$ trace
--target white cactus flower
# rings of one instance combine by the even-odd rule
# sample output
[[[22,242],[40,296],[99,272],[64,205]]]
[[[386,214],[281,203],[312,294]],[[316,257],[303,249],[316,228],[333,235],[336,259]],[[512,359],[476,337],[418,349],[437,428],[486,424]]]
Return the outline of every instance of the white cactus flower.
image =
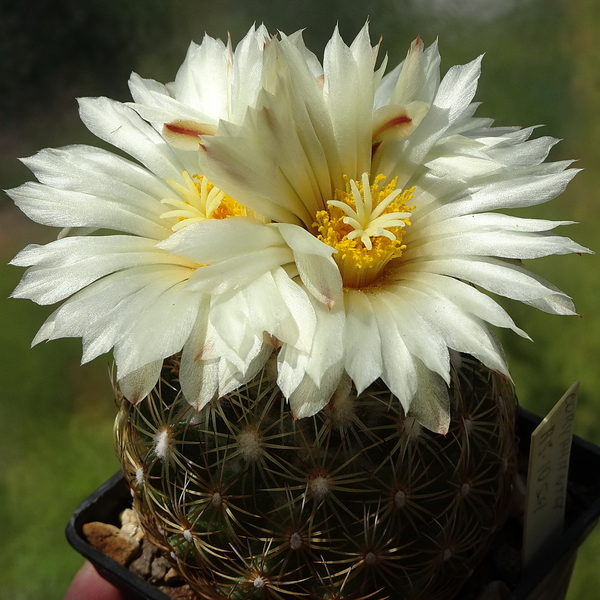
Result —
[[[168,86],[133,75],[130,84],[135,103],[130,106],[104,98],[80,100],[81,119],[94,134],[131,156],[131,160],[94,147],[77,145],[45,150],[23,161],[39,179],[8,192],[17,204],[33,221],[64,229],[58,240],[43,246],[30,245],[17,255],[11,264],[30,267],[12,295],[46,305],[64,301],[41,328],[33,343],[63,337],[82,337],[84,363],[113,348],[120,387],[133,403],[142,399],[157,382],[163,359],[183,350],[180,375],[184,395],[199,408],[216,395],[223,394],[254,375],[271,353],[273,338],[309,350],[316,318],[305,291],[288,277],[283,267],[293,261],[293,254],[276,228],[264,227],[264,220],[217,188],[198,170],[197,153],[200,129],[203,135],[217,132],[220,119],[241,123],[247,107],[256,101],[264,79],[263,55],[270,38],[264,27],[252,28],[235,49],[207,36],[199,47],[193,43],[174,83]],[[183,148],[166,144],[162,132],[176,145],[183,138]],[[185,125],[186,136],[172,122],[174,118]],[[191,130],[197,138],[189,143]],[[231,221],[240,222],[231,231]]]
[[[401,64],[384,76],[386,61],[376,68],[378,46],[372,47],[366,25],[349,47],[336,30],[325,51],[323,64],[304,46],[300,32],[273,39],[262,26],[251,30],[235,49],[207,36],[200,46],[192,45],[174,83],[167,85],[131,76],[132,103],[126,105],[103,98],[81,100],[81,118],[94,134],[132,156],[132,161],[86,145],[44,151],[25,161],[39,178],[10,192],[18,206],[36,222],[66,228],[57,242],[25,248],[12,262],[29,268],[13,295],[46,304],[64,301],[42,327],[34,342],[61,337],[82,337],[85,362],[113,348],[119,382],[129,400],[140,401],[157,382],[163,359],[182,351],[180,377],[183,394],[198,409],[251,378],[277,348],[277,382],[298,419],[321,411],[349,374],[359,393],[380,377],[420,425],[445,434],[449,421],[450,355],[463,351],[509,377],[508,367],[490,325],[508,328],[527,338],[504,310],[480,289],[521,301],[551,313],[576,314],[571,300],[555,287],[525,270],[518,260],[589,250],[550,231],[569,222],[512,217],[495,211],[538,205],[559,195],[576,172],[568,162],[544,163],[554,138],[529,139],[534,128],[493,128],[492,120],[474,117],[480,60],[451,68],[441,81],[437,45],[426,48],[418,38]]]
[[[478,104],[472,103],[480,71],[480,60],[451,68],[440,82],[438,49],[435,44],[426,49],[419,38],[412,44],[405,61],[383,77],[384,65],[375,67],[378,47],[372,47],[366,25],[349,47],[336,31],[325,49],[323,67],[303,45],[299,34],[275,40],[264,53],[280,66],[277,79],[269,81],[241,125],[223,123],[214,136],[203,138],[199,161],[208,178],[242,204],[272,221],[258,227],[277,229],[293,253],[298,281],[307,291],[317,317],[310,349],[283,342],[278,355],[278,382],[297,417],[313,415],[328,402],[346,371],[360,392],[380,377],[408,411],[430,430],[446,433],[449,421],[450,351],[469,353],[489,367],[509,376],[503,352],[489,325],[508,328],[527,338],[505,311],[479,288],[521,301],[551,313],[576,314],[571,300],[550,284],[525,270],[517,261],[549,255],[590,252],[569,239],[550,232],[566,222],[519,218],[495,212],[545,203],[561,193],[577,171],[566,162],[544,163],[555,138],[528,139],[534,128],[492,128],[492,120],[473,116]]]

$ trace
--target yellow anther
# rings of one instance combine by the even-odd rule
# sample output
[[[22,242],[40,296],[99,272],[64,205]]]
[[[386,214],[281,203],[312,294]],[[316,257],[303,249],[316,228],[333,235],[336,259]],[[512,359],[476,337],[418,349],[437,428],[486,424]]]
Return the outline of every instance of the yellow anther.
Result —
[[[168,210],[160,216],[164,219],[176,218],[177,222],[170,229],[176,231],[188,225],[208,219],[223,219],[234,216],[246,216],[246,209],[215,186],[203,176],[195,175],[190,176],[185,170],[182,174],[185,186],[173,180],[167,180],[170,186],[179,193],[180,198],[166,198],[160,201],[176,210]]]
[[[381,187],[381,182],[387,178],[383,175],[377,175],[373,183],[369,185],[369,176],[365,172],[360,181],[350,180],[345,176],[346,190],[335,190],[334,199],[328,202],[328,208],[317,213],[315,226],[319,233],[318,238],[337,250],[333,256],[340,269],[345,287],[358,289],[367,287],[375,282],[389,261],[400,256],[406,247],[402,242],[405,227],[410,225],[410,212],[416,207],[407,205],[412,198],[414,188],[404,191],[396,189],[397,178]]]

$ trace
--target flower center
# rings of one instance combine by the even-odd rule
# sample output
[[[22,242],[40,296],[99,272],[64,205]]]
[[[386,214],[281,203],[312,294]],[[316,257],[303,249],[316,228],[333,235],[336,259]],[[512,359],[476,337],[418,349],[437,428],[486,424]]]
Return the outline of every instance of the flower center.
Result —
[[[416,207],[408,205],[415,189],[403,190],[396,189],[397,178],[383,186],[379,186],[386,177],[380,174],[375,179],[374,183],[370,185],[368,173],[364,173],[360,182],[346,178],[346,191],[335,190],[334,200],[327,201],[328,209],[317,212],[315,226],[319,233],[318,238],[338,251],[332,256],[339,267],[345,287],[357,289],[368,287],[376,281],[389,261],[400,256],[406,247],[402,242],[405,227],[410,225],[410,212]]]
[[[207,219],[223,219],[235,216],[248,216],[245,208],[212,184],[206,177],[195,174],[191,176],[185,170],[182,174],[185,186],[173,180],[168,180],[169,185],[180,194],[181,198],[166,198],[160,201],[164,204],[171,206],[175,210],[169,210],[160,216],[165,219],[174,218],[178,221],[172,226],[172,230],[176,231],[188,225]]]

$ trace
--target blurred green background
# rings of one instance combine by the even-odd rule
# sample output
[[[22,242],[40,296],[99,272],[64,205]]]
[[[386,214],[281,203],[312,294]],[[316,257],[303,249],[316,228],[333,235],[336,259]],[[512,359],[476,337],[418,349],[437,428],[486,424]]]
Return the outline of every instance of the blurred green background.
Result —
[[[486,53],[477,100],[484,102],[477,114],[496,118],[496,125],[546,125],[539,132],[564,139],[551,154],[553,160],[577,158],[583,170],[560,199],[532,211],[539,217],[581,221],[563,231],[596,251],[599,222],[597,191],[600,186],[600,3],[590,0],[308,0],[301,2],[270,0],[128,0],[29,0],[0,3],[0,184],[6,190],[32,177],[16,159],[48,146],[96,142],[79,121],[75,97],[105,95],[124,101],[129,99],[126,82],[131,70],[163,82],[171,81],[191,39],[199,42],[204,32],[224,39],[229,31],[235,44],[255,21],[289,33],[303,27],[308,45],[320,54],[336,23],[348,42],[369,17],[373,41],[381,34],[392,65],[403,58],[411,41],[418,33],[428,44],[439,36],[443,70]],[[61,598],[82,560],[64,541],[63,529],[76,505],[119,467],[112,446],[113,403],[108,373],[110,359],[106,356],[80,368],[80,342],[66,339],[29,349],[30,341],[51,309],[20,300],[5,300],[20,278],[22,270],[4,265],[25,244],[49,242],[57,232],[29,223],[3,195],[0,199],[0,303],[0,350],[4,391],[0,398],[0,600]],[[553,317],[514,303],[508,307],[515,319],[535,340],[534,345],[513,335],[502,335],[522,405],[544,415],[575,379],[582,381],[576,433],[600,444],[599,294],[600,273],[596,256],[566,256],[535,261],[531,268],[574,297],[582,318]],[[600,547],[598,531],[583,545],[568,600],[598,599],[600,572],[596,565]]]

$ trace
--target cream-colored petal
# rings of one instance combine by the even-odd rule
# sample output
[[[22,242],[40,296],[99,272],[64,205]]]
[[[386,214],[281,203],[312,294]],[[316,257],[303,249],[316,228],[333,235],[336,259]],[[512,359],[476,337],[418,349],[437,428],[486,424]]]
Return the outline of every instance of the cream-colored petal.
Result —
[[[264,274],[256,280],[243,291],[248,305],[249,317],[256,329],[266,332],[275,338],[274,344],[280,343],[292,345],[306,352],[310,350],[316,322],[314,311],[306,293],[300,286],[287,276],[284,270],[280,268],[273,273],[269,272]]]
[[[453,302],[456,306],[497,327],[509,328],[522,337],[530,339],[524,331],[517,327],[512,319],[505,310],[490,297],[480,292],[472,286],[450,277],[422,272],[403,272],[403,281],[409,281],[419,288],[425,290],[433,296],[441,296]]]
[[[91,132],[100,138],[122,150],[139,161],[148,169],[164,180],[179,178],[184,168],[180,160],[173,150],[154,129],[151,125],[147,123],[132,109],[124,105],[106,98],[80,98],[79,103],[81,119]]]
[[[406,260],[429,257],[470,255],[475,256],[489,256],[512,259],[530,259],[553,255],[560,255],[572,253],[591,253],[592,251],[580,245],[568,238],[549,233],[534,233],[515,231],[486,231],[488,232],[460,233],[440,239],[432,238],[418,241],[408,247],[403,256]]]
[[[142,401],[152,390],[156,384],[160,375],[163,362],[161,359],[147,364],[119,379],[119,387],[124,396],[135,405]]]
[[[333,128],[333,132],[344,173],[353,179],[359,178],[362,173],[370,171],[371,141],[371,117],[376,85],[374,70],[375,59],[368,36],[368,29],[365,25],[350,48],[344,43],[336,27],[332,37],[325,49],[323,62],[324,72],[324,83],[323,96],[328,107]]]
[[[387,291],[383,291],[378,294],[378,302],[384,302],[395,321],[398,332],[411,354],[423,362],[427,368],[439,374],[446,381],[450,383],[448,346],[444,338],[420,313],[417,309],[408,299],[404,299],[401,294],[393,293],[396,289],[390,285]]]
[[[442,435],[447,435],[450,423],[450,403],[447,385],[440,376],[429,370],[420,362],[416,361],[418,377],[418,385],[417,390],[412,400],[409,412],[425,428]]]
[[[217,129],[217,125],[195,121],[189,119],[178,119],[164,123],[162,130],[163,138],[172,146],[180,150],[189,151],[197,151],[202,143],[202,136],[215,134]]]
[[[187,260],[156,249],[155,241],[137,236],[105,236],[65,238],[50,243],[44,246],[29,245],[12,260],[11,264],[30,267],[13,293],[13,297],[29,298],[40,304],[50,304],[64,299],[103,277],[119,271],[144,265],[151,266],[171,265],[186,268],[192,272],[195,266]]]
[[[410,136],[426,115],[429,109],[429,105],[423,102],[415,101],[405,105],[386,105],[373,112],[372,139],[373,145],[388,140],[393,140],[404,139]]]
[[[308,353],[302,351],[287,344],[283,345],[278,357],[278,383],[286,397],[290,397],[294,390],[305,378],[305,373],[317,387],[321,388],[321,381],[327,371],[335,365],[340,364],[342,369],[345,349],[343,345],[343,335],[346,317],[342,302],[337,303],[331,310],[309,295],[315,314],[316,322],[312,344]]]
[[[488,257],[479,257],[465,256],[437,258],[432,260],[414,262],[407,266],[411,271],[436,273],[465,280],[494,293],[517,300],[549,313],[567,315],[576,315],[575,308],[570,297],[551,284],[540,277],[513,263]]]
[[[318,386],[307,373],[289,398],[290,408],[295,419],[303,418],[312,416],[326,406],[337,389],[343,374],[343,366],[341,361],[330,366],[320,379]]]
[[[220,361],[219,380],[219,397],[223,397],[236,389],[240,386],[252,380],[265,365],[271,356],[274,348],[268,344],[262,344],[258,353],[251,360],[243,372],[237,371],[229,365],[231,364],[224,361]]]
[[[190,276],[186,290],[207,293],[215,295],[222,294],[231,290],[239,290],[264,273],[275,269],[293,261],[293,255],[290,249],[286,248],[275,247],[261,250],[208,265],[199,267]]]
[[[212,264],[239,257],[270,248],[283,248],[287,244],[275,226],[265,224],[257,220],[243,217],[232,217],[224,219],[206,219],[202,221],[185,227],[171,235],[156,246],[173,254],[185,256],[201,264]]]
[[[307,289],[318,301],[323,303],[330,309],[341,299],[342,287],[342,279],[338,268],[331,256],[334,250],[300,227],[287,224],[279,224],[278,228],[287,243],[293,251],[295,264],[302,280]]]
[[[184,284],[179,283],[158,295],[150,307],[138,314],[127,336],[122,337],[115,345],[113,352],[117,366],[117,377],[120,378],[150,362],[166,358],[180,351],[188,338],[196,320],[198,309],[198,298],[196,294],[186,293],[184,289]]]
[[[467,313],[452,303],[440,297],[435,297],[426,292],[419,289],[408,281],[395,287],[394,291],[397,296],[409,303],[420,313],[423,318],[444,341],[447,347],[460,352],[469,353],[489,367],[509,376],[508,368],[505,362],[503,353],[495,337],[491,333],[488,325],[480,319]]]
[[[225,45],[221,40],[205,35],[200,45],[193,43],[189,46],[185,60],[177,72],[174,83],[170,87],[172,95],[179,101],[208,116],[212,117],[215,121],[226,116],[228,101],[228,91],[229,85],[228,74],[230,66],[230,61],[228,51]]]
[[[381,338],[376,318],[369,294],[355,290],[346,290],[344,294],[344,305],[346,316],[343,341],[345,356],[345,369],[354,382],[359,394],[382,374],[383,366]]]
[[[377,322],[381,344],[381,352],[383,363],[381,378],[399,401],[405,411],[408,411],[417,387],[417,371],[415,365],[415,360],[404,341],[398,329],[396,321],[387,304],[377,295],[372,295],[370,301],[373,307],[374,316]]]

